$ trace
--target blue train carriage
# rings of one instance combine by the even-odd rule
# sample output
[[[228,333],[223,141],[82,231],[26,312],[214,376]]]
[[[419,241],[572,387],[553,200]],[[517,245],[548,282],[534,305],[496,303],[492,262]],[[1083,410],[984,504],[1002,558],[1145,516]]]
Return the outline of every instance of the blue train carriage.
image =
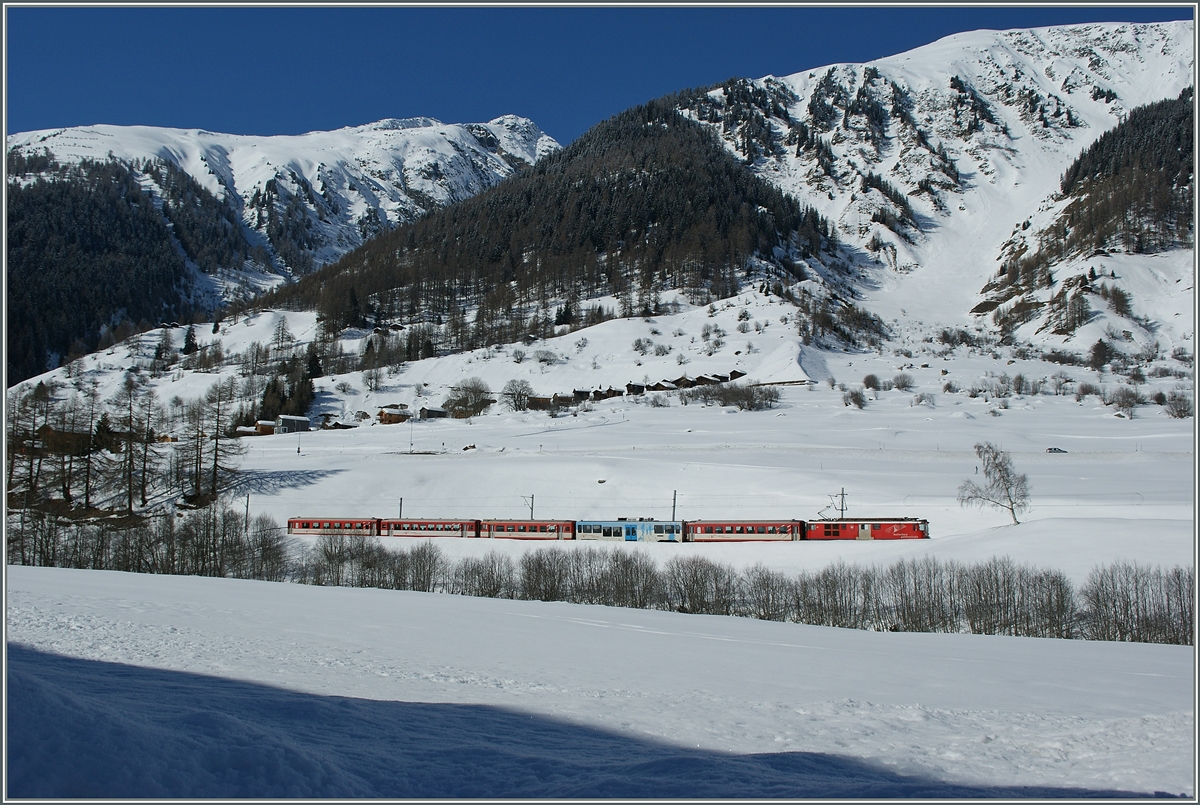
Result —
[[[684,525],[683,521],[659,521],[647,518],[639,519],[620,518],[613,520],[578,520],[575,525],[576,539],[581,540],[593,539],[614,541],[679,542],[683,541]]]

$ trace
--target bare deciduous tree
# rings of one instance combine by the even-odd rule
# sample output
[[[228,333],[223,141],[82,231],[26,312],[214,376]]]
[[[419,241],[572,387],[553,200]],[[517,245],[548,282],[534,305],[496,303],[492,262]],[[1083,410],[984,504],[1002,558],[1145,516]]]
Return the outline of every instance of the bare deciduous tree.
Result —
[[[479,415],[495,401],[490,398],[491,391],[486,382],[476,376],[464,380],[453,386],[444,404],[446,409],[456,416],[472,416]]]
[[[959,486],[958,499],[961,505],[993,505],[1009,511],[1015,525],[1019,523],[1016,515],[1027,510],[1030,504],[1030,492],[1027,476],[1016,472],[1008,454],[989,442],[974,445],[975,452],[982,464],[985,485],[981,486],[970,480],[965,481]]]
[[[514,379],[508,381],[502,389],[501,394],[505,404],[511,411],[523,411],[528,409],[530,397],[534,396],[534,390],[529,381]]]

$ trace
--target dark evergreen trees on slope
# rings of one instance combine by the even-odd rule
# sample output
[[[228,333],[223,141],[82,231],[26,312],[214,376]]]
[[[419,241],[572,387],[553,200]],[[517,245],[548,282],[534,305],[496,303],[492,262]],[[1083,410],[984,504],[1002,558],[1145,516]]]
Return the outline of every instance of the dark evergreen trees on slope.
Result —
[[[186,298],[186,259],[208,274],[242,267],[252,252],[235,209],[215,196],[174,164],[159,160],[126,165],[117,161],[86,161],[77,166],[60,166],[49,153],[8,152],[8,353],[9,385],[48,369],[51,355],[93,350],[100,346],[102,328],[116,326],[120,320],[153,324],[165,318],[183,318],[191,312]],[[160,190],[162,201],[160,210],[138,181],[148,177]]]
[[[1059,260],[1103,248],[1122,248],[1132,252],[1150,252],[1190,244],[1195,236],[1192,230],[1194,182],[1194,119],[1193,88],[1186,88],[1177,99],[1169,99],[1131,110],[1125,121],[1104,134],[1064,171],[1060,191],[1071,200],[1054,224],[1038,235],[1042,245],[1036,252],[1006,264],[1002,285],[1022,278],[1042,275]]]
[[[637,292],[648,301],[660,289],[681,288],[699,296],[732,294],[751,255],[775,261],[775,248],[806,257],[831,248],[830,225],[817,214],[745,170],[709,130],[677,113],[678,98],[671,96],[631,109],[598,125],[568,147],[480,195],[377,238],[335,263],[268,298],[265,304],[315,306],[328,322],[348,322],[355,317],[352,301],[362,300],[363,313],[377,317],[457,316],[467,304],[480,305],[476,326],[462,337],[461,348],[512,339],[513,333],[498,328],[503,324],[534,331],[552,324],[555,305],[564,298]],[[514,323],[520,303],[546,310],[545,317]],[[777,260],[782,269],[804,275],[787,260]],[[643,310],[643,298],[629,308]]]
[[[1006,260],[999,275],[982,289],[990,298],[976,307],[975,312],[984,313],[1013,298],[1056,283],[1051,269],[1061,261],[1102,249],[1123,249],[1133,253],[1151,252],[1193,244],[1194,166],[1194,108],[1192,88],[1186,88],[1179,97],[1132,109],[1125,121],[1104,134],[1064,171],[1060,190],[1069,201],[1057,219],[1037,235],[1038,249]],[[1082,293],[1096,293],[1081,275],[1076,293],[1068,299],[1066,284],[1051,301],[1051,309],[1060,313],[1055,332],[1067,333],[1086,317],[1073,316],[1065,304],[1072,299],[1086,306]],[[1028,316],[1010,315],[1001,327],[1014,327],[1036,314],[1036,306],[1018,304],[1013,313],[1024,312]],[[1128,304],[1116,306],[1128,314]]]
[[[1060,221],[1064,251],[1102,247],[1117,239],[1124,248],[1136,252],[1156,251],[1190,242],[1193,205],[1194,147],[1193,88],[1189,87],[1178,97],[1134,109],[1123,123],[1103,135],[1066,170],[1061,183],[1062,194],[1075,199]]]
[[[161,159],[143,166],[142,171],[150,176],[159,187],[163,197],[162,214],[172,225],[173,233],[187,256],[205,273],[214,274],[223,269],[241,268],[250,255],[251,248],[246,238],[237,212],[231,205],[215,196],[184,171],[173,164]]]
[[[101,330],[116,323],[114,317],[154,322],[186,312],[181,294],[186,264],[175,248],[164,221],[129,170],[119,164],[84,161],[81,165],[24,183],[11,179],[7,187],[7,381],[10,385],[49,369],[50,354],[66,355],[77,340],[90,350],[98,346]]]

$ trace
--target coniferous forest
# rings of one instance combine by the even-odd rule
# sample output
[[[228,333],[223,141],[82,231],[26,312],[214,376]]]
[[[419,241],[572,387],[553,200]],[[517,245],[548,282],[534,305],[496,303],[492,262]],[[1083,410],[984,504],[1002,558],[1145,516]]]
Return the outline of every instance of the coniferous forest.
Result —
[[[657,292],[678,287],[699,301],[734,293],[751,257],[764,258],[792,280],[806,276],[796,261],[832,248],[830,226],[819,215],[751,174],[709,131],[675,111],[681,98],[670,96],[623,112],[593,128],[570,146],[482,194],[379,237],[338,261],[265,299],[265,305],[313,307],[334,327],[428,315],[457,319],[468,305],[479,306],[474,326],[460,329],[455,348],[468,348],[538,332],[540,327],[575,323],[582,312],[570,300],[610,294],[620,298],[623,315],[655,310]],[[530,321],[523,320],[522,308],[542,311]]]
[[[1050,266],[1067,257],[1105,248],[1120,248],[1136,253],[1155,252],[1193,242],[1194,150],[1193,88],[1189,87],[1178,97],[1132,109],[1125,121],[1101,136],[1064,171],[1059,191],[1070,201],[1052,226],[1039,234],[1041,246],[1036,252],[1005,264],[1004,271],[1010,283],[1036,284],[1038,277],[1045,279]]]
[[[54,367],[59,362],[91,352],[163,322],[190,318],[195,307],[186,260],[208,275],[240,267],[253,255],[234,211],[175,165],[161,159],[128,165],[115,161],[85,161],[75,166],[60,166],[49,153],[30,156],[14,151],[7,158],[8,293],[7,352],[9,386]],[[163,199],[160,208],[140,183],[147,179],[158,187]]]
[[[51,368],[51,356],[80,355],[112,342],[114,328],[123,321],[153,323],[180,316],[184,306],[181,292],[186,273],[183,256],[174,249],[166,224],[130,171],[117,162],[88,162],[62,169],[48,157],[31,160],[10,158],[8,166],[7,251],[7,381],[10,385]],[[40,174],[31,184],[12,180],[28,172]]]

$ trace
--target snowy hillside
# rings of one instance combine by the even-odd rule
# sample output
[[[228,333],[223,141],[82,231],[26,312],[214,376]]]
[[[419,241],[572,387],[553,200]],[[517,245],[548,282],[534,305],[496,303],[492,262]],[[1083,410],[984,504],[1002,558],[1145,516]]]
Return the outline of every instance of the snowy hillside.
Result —
[[[866,307],[887,319],[935,321],[948,326],[969,325],[981,288],[998,271],[1003,243],[1056,191],[1062,172],[1082,150],[1137,106],[1176,96],[1194,81],[1193,26],[1188,22],[1148,24],[1098,24],[1014,31],[978,31],[954,35],[921,48],[866,64],[838,64],[788,76],[735,83],[709,93],[708,103],[691,103],[686,113],[718,129],[730,148],[762,176],[830,218],[840,239],[868,254],[871,259],[848,258]],[[1145,314],[1166,325],[1173,344],[1190,339],[1193,325],[1176,321],[1174,305],[1160,318],[1157,294],[1144,301]],[[1155,262],[1155,274],[1165,280],[1164,297],[1192,282],[1179,268],[1189,257]],[[1143,264],[1115,255],[1117,274],[1143,273]],[[1040,343],[1062,342],[1044,335]]]
[[[680,517],[698,519],[735,515],[810,519],[830,512],[830,496],[846,489],[850,516],[912,516],[929,518],[934,539],[919,544],[807,545],[781,553],[778,546],[696,546],[746,566],[760,560],[789,571],[839,560],[885,561],[926,552],[953,558],[1000,555],[1061,569],[1079,583],[1094,565],[1120,559],[1188,566],[1192,556],[1193,418],[1176,419],[1149,399],[1156,393],[1192,395],[1191,368],[1163,354],[1149,365],[1131,418],[1110,402],[1117,389],[1132,387],[1116,375],[1013,356],[981,341],[976,346],[910,338],[888,353],[847,354],[804,348],[783,321],[795,309],[782,300],[749,290],[712,310],[678,301],[679,313],[650,319],[619,319],[533,344],[492,348],[402,364],[394,370],[331,372],[317,379],[310,420],[355,428],[244,438],[243,474],[232,494],[250,494],[250,510],[277,518],[330,515],[392,516],[400,503],[411,516],[523,517],[534,495],[538,516],[565,518],[592,516],[671,517],[673,497]],[[384,405],[441,406],[456,383],[476,376],[496,397],[509,380],[526,380],[537,395],[563,394],[736,370],[746,372],[743,382],[782,383],[777,406],[757,412],[684,401],[672,391],[566,405],[557,417],[541,411],[509,411],[500,402],[475,418],[379,425],[378,413]],[[244,402],[255,402],[266,378],[248,375],[245,360],[255,344],[271,344],[283,320],[294,338],[277,354],[302,356],[319,331],[314,313],[268,311],[223,322],[217,335],[200,334],[201,355],[220,344],[226,364],[199,372],[176,365],[157,377],[143,367],[132,375],[141,390],[154,390],[159,401],[199,399],[221,379],[232,377]],[[956,488],[979,464],[971,448],[985,440],[1011,451],[1019,470],[1030,473],[1035,505],[1020,527],[1005,527],[1006,513],[960,508]],[[149,367],[160,333],[127,342],[21,385],[26,392],[39,380],[58,382],[61,399],[97,380],[101,399],[115,399],[131,366]],[[350,355],[364,351],[371,332],[347,332],[335,347]],[[863,380],[873,373],[885,389],[906,374],[912,388],[870,391]],[[174,493],[164,488],[150,500],[149,511],[173,506]],[[1127,530],[1147,517],[1155,524],[1131,542]],[[864,408],[847,403],[847,391],[863,390]],[[102,505],[121,505],[119,489]],[[644,355],[633,346],[638,340],[651,342]],[[1046,455],[1047,447],[1066,449],[1068,455]],[[182,346],[182,328],[167,333]]]
[[[964,635],[875,633],[737,618],[435,594],[10,566],[7,591],[7,796],[17,798],[251,797],[524,798],[1014,798],[1194,796],[1194,650],[1190,647]]]
[[[102,125],[20,133],[8,137],[7,148],[35,154],[47,148],[62,165],[85,159],[104,160],[110,155],[126,163],[165,160],[181,168],[214,196],[232,206],[244,226],[251,244],[263,247],[277,268],[297,273],[331,262],[378,232],[415,220],[427,211],[466,199],[560,147],[528,119],[509,115],[481,124],[445,124],[431,118],[389,119],[366,125],[293,136],[250,136],[154,127]],[[154,193],[153,177],[147,175],[144,183]]]

